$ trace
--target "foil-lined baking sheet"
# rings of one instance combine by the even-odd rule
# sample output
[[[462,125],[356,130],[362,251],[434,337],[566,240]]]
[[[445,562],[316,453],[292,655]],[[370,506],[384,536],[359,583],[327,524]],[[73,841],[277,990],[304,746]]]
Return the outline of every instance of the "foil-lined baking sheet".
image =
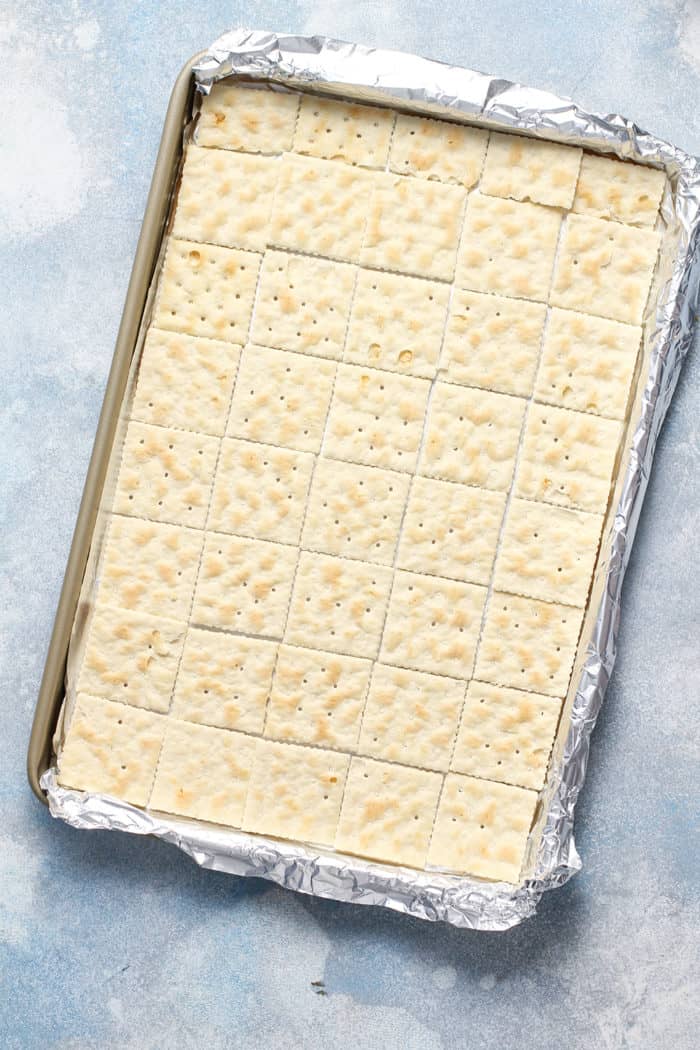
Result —
[[[41,778],[53,815],[79,828],[104,828],[155,835],[181,848],[203,867],[266,878],[288,888],[326,898],[384,906],[423,918],[475,929],[506,930],[534,913],[542,892],[563,885],[581,866],[573,835],[574,810],[585,776],[590,738],[615,660],[622,584],[642,504],[658,434],[690,344],[700,282],[696,256],[700,218],[700,162],[617,115],[600,116],[586,112],[569,100],[477,72],[393,51],[373,49],[320,37],[301,37],[240,29],[220,37],[195,67],[196,85],[206,94],[216,81],[230,75],[393,106],[422,114],[464,120],[504,130],[514,130],[662,167],[670,180],[660,213],[664,231],[658,275],[645,327],[644,369],[628,426],[626,443],[583,636],[590,639],[577,660],[561,729],[524,868],[526,876],[520,886],[383,865],[183,819],[160,817],[115,800],[58,786],[54,767]]]

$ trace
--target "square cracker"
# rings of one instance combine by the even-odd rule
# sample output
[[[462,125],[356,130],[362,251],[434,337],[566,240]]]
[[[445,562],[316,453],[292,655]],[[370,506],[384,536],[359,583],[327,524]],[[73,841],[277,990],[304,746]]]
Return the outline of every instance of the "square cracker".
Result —
[[[242,732],[261,733],[264,721],[266,704],[278,647],[275,642],[189,627],[174,692],[172,714],[183,720]]]
[[[535,388],[535,396],[537,400],[584,412],[589,412],[622,420],[625,416],[642,334],[639,327],[571,311],[551,308]]]
[[[267,87],[261,89],[224,80],[213,85],[210,93],[202,99],[201,110],[195,132],[195,140],[201,146],[266,153],[278,153],[291,147],[300,96],[271,90]]]
[[[136,706],[162,712],[168,709],[185,636],[184,623],[108,606],[98,602],[89,623],[85,650],[77,681],[77,691]]]
[[[348,756],[313,748],[308,748],[265,740],[257,740],[254,764],[243,823],[244,829],[256,833],[328,846],[333,844],[349,762]]]
[[[324,160],[286,154],[282,159],[279,179],[273,205],[270,233],[270,244],[294,251],[324,256],[350,262],[358,262],[362,244],[371,186],[369,173],[353,167]]]
[[[292,644],[311,647],[320,647],[326,650],[360,656],[371,656],[376,654],[383,625],[392,576],[391,570],[383,566],[366,564],[358,561],[301,551],[284,640]]]
[[[419,868],[424,867],[442,780],[439,774],[361,758],[352,757],[335,843],[336,849],[376,860]]]
[[[391,170],[400,174],[461,184],[468,189],[475,185],[479,179],[486,151],[488,132],[482,129],[426,118],[398,113],[392,141],[389,163]]]
[[[302,542],[304,548],[388,565],[392,564],[410,480],[408,475],[395,472],[322,458],[318,461],[314,475],[305,520]]]
[[[452,483],[416,476],[413,480],[401,534],[397,564],[401,568],[481,584],[489,584],[505,503],[505,494],[470,488]]]
[[[421,180],[382,173],[373,176],[373,187],[360,261],[364,265],[451,282],[454,274],[459,235],[466,197],[462,187],[438,185]]]
[[[296,152],[373,168],[385,168],[394,119],[394,110],[355,104],[306,95],[302,97],[292,146]]]
[[[114,510],[118,513],[203,528],[207,517],[213,475],[219,450],[219,439],[215,437],[132,421],[127,427],[114,502]]]
[[[235,344],[200,338],[149,327],[140,363],[136,388],[131,408],[131,417],[143,422],[218,435],[223,434],[240,355],[240,347]]]
[[[527,397],[532,391],[541,344],[546,312],[545,304],[456,289],[452,298],[440,365],[446,381]]]
[[[574,199],[583,150],[574,147],[517,135],[491,132],[480,188],[486,194],[566,209],[570,208]]]
[[[604,513],[609,498],[612,476],[622,429],[619,422],[564,409],[532,403],[529,409],[524,432],[522,449],[515,481],[515,494],[521,497],[599,513]]]
[[[225,438],[222,443],[214,484],[209,522],[209,527],[216,531],[294,544],[298,543],[314,461],[313,454],[242,440]]]
[[[658,253],[660,234],[652,230],[635,228],[584,215],[570,214],[567,220],[556,268],[550,299],[552,305],[605,317],[632,325],[641,324]]]
[[[573,209],[577,213],[588,214],[629,224],[654,226],[666,181],[665,172],[644,165],[591,154],[584,154]]]
[[[469,678],[478,640],[483,609],[487,593],[486,587],[403,571],[396,571],[383,638],[380,657],[386,663],[464,679]]]
[[[227,430],[228,435],[289,447],[302,451],[317,452],[320,446],[336,370],[333,363],[265,347],[250,345],[244,349],[232,401]]]
[[[544,784],[549,758],[557,727],[562,703],[559,699],[533,693],[470,681],[452,761],[452,770],[486,779],[500,781],[540,791]]]
[[[428,854],[428,865],[488,879],[515,883],[519,881],[527,841],[534,815],[538,795],[533,791],[456,774],[447,774]]]
[[[458,287],[484,292],[546,302],[549,292],[561,221],[561,213],[538,204],[524,203],[473,193],[468,201],[455,279]]]
[[[329,457],[410,472],[414,470],[421,439],[425,408],[430,388],[427,380],[349,365],[340,364],[338,371],[328,422],[324,451]]]
[[[206,538],[191,618],[197,624],[276,638],[280,638],[283,633],[297,558],[297,548],[267,541],[214,534],[208,534]]]
[[[421,454],[419,472],[425,475],[504,492],[510,487],[526,405],[524,400],[501,394],[438,382],[429,405],[426,435]]]
[[[203,540],[202,533],[189,528],[126,517],[114,516],[110,521],[98,573],[99,582],[98,601],[127,610],[135,610],[186,622],[191,603]]]
[[[270,250],[264,257],[251,333],[251,341],[280,349],[300,352],[333,359],[341,359],[355,277],[355,269],[346,264]]]
[[[187,149],[172,230],[173,236],[187,240],[263,252],[266,245],[269,220],[280,163],[278,159],[215,149],[206,149],[191,145]]]
[[[499,590],[582,607],[586,606],[591,577],[594,568],[603,521],[602,516],[516,498],[512,500],[507,515],[494,577],[494,586]]]
[[[65,787],[112,796],[138,806],[145,805],[149,796],[159,754],[165,723],[162,716],[133,707],[80,693],[58,761],[58,782]]]
[[[294,646],[281,645],[270,694],[264,736],[332,748],[348,749],[356,746],[371,666],[369,660]]]
[[[353,301],[344,359],[348,362],[429,378],[435,375],[441,346],[449,297],[449,286],[432,281],[360,268]]]
[[[247,338],[261,256],[250,252],[171,238],[169,242],[159,283],[153,321],[157,327],[210,338],[241,343]]]
[[[234,827],[241,826],[256,741],[242,734],[171,719],[168,723],[149,806],[152,809]]]
[[[482,681],[561,697],[566,694],[575,654],[583,614],[583,610],[494,591],[487,613],[477,657],[474,677]]]
[[[375,758],[440,771],[447,771],[465,692],[464,682],[431,674],[375,664],[362,722],[359,751]]]

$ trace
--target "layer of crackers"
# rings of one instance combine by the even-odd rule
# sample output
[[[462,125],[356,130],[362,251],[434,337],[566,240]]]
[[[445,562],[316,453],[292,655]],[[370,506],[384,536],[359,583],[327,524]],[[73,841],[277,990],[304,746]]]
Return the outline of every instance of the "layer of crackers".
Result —
[[[61,784],[122,799],[134,805],[391,864],[518,883],[569,685],[636,377],[646,306],[657,260],[663,173],[562,145],[368,106],[222,82],[204,100],[188,145],[153,313],[126,413],[128,419],[79,667],[70,688],[75,702],[58,767]]]

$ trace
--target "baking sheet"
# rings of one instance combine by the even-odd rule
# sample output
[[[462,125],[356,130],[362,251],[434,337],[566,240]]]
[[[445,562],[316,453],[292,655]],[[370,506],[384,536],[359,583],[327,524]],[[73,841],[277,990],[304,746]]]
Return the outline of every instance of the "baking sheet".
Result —
[[[158,835],[178,845],[206,867],[269,878],[290,888],[343,900],[380,904],[428,918],[480,929],[506,929],[532,913],[542,892],[566,881],[580,866],[572,834],[574,806],[585,775],[589,738],[613,666],[620,605],[620,591],[657,437],[689,341],[698,288],[698,270],[693,264],[700,196],[698,162],[619,117],[601,118],[581,111],[569,101],[480,74],[405,55],[319,38],[286,37],[240,30],[219,39],[196,67],[197,80],[204,92],[223,76],[232,74],[388,104],[437,116],[463,117],[486,126],[520,131],[663,166],[672,184],[661,207],[665,231],[657,290],[658,310],[647,320],[642,387],[629,424],[628,440],[604,542],[605,549],[582,637],[593,636],[577,662],[565,716],[569,730],[559,735],[538,830],[532,837],[525,881],[519,887],[379,865],[327,853],[319,855],[303,847],[175,819],[160,819],[122,803],[58,787],[53,769],[42,778],[53,813],[80,827],[110,827]]]

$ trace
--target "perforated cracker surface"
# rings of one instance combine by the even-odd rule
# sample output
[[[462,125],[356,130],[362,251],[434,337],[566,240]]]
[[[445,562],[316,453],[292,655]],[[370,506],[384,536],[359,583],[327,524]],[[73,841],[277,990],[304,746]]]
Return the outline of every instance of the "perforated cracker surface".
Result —
[[[218,84],[203,104],[179,188],[151,325],[135,368],[135,391],[122,408],[126,440],[105,489],[106,534],[96,550],[96,585],[68,692],[78,700],[61,757],[61,782],[170,813],[395,864],[517,881],[567,691],[635,375],[646,296],[655,265],[658,235],[651,230],[664,180],[655,172],[564,147],[373,107],[235,84]]]
[[[450,281],[454,274],[459,235],[466,195],[459,187],[441,186],[421,180],[413,180],[385,174],[373,176],[368,218],[360,260],[363,265]]]
[[[585,154],[582,161],[580,175],[572,211],[635,225],[653,226],[656,220],[666,180],[663,171],[594,154]]]
[[[275,154],[291,147],[299,102],[298,95],[266,90],[251,90],[248,85],[220,82],[213,86],[209,95],[204,97],[195,133],[196,141],[203,146]]]
[[[634,325],[641,324],[658,253],[660,234],[648,229],[640,229],[584,215],[571,214],[567,220],[556,268],[550,300],[553,305],[596,315]]]
[[[442,121],[402,114],[397,114],[390,156],[390,169],[400,174],[460,184],[469,189],[477,183],[482,170],[488,136],[485,130]]]
[[[301,102],[294,139],[295,151],[313,156],[376,168],[384,168],[387,160],[395,113],[388,109],[349,104],[344,102],[307,96]]]
[[[560,212],[537,204],[517,202],[475,193],[469,196],[461,241],[455,281],[458,288],[544,302],[548,298],[561,220]]]
[[[516,135],[491,132],[481,184],[482,191],[487,194],[562,208],[571,208],[579,175],[582,151],[568,146]]]
[[[187,149],[179,196],[173,224],[173,235],[178,238],[258,251],[264,250],[267,241],[268,226],[279,167],[279,159],[223,150],[203,149],[193,145]]]
[[[154,323],[161,328],[214,339],[243,343],[247,336],[261,256],[251,252],[180,240],[171,239],[166,254],[154,315]]]

